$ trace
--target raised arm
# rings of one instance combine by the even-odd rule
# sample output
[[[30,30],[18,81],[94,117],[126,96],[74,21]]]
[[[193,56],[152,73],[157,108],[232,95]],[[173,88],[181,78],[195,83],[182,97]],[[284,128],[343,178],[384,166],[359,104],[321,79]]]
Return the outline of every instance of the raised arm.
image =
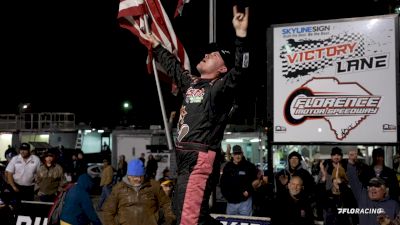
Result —
[[[169,52],[168,50],[161,46],[161,42],[157,38],[157,37],[150,32],[147,34],[145,34],[145,39],[151,43],[156,61],[159,62],[166,71],[167,75],[171,77],[174,81],[179,89],[184,92],[184,88],[188,87],[192,79],[192,75],[190,75],[189,71],[185,70],[180,62],[176,57],[176,56]]]

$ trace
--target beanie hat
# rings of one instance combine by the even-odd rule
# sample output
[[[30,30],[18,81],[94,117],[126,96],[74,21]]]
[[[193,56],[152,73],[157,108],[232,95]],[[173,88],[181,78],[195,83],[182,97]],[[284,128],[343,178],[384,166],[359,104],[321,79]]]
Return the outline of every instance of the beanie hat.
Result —
[[[331,152],[331,156],[335,155],[339,155],[343,156],[342,149],[338,147],[333,147],[335,148],[332,148]]]
[[[295,156],[296,157],[301,161],[302,160],[302,156],[300,155],[301,154],[295,151],[294,151],[290,153],[288,157],[288,161],[289,160],[293,157]]]
[[[377,148],[375,149],[374,149],[372,153],[372,156],[375,160],[375,158],[380,156],[383,157],[384,157],[384,150],[381,148]]]
[[[127,175],[130,176],[144,176],[145,172],[144,166],[142,161],[138,159],[134,159],[129,162],[127,170]]]

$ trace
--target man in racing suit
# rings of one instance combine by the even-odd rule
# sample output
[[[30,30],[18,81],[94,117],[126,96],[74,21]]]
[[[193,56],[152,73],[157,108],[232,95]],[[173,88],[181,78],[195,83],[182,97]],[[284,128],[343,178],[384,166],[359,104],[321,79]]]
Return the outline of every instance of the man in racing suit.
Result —
[[[176,145],[177,172],[178,176],[176,189],[174,193],[173,202],[174,211],[177,217],[177,224],[185,225],[204,224],[220,224],[209,216],[208,200],[219,175],[219,160],[224,130],[226,126],[229,112],[233,105],[235,90],[240,79],[247,70],[249,62],[249,54],[245,44],[247,33],[249,8],[247,6],[242,13],[234,5],[232,22],[236,33],[236,49],[235,56],[231,61],[234,66],[229,64],[230,51],[222,49],[216,49],[208,54],[195,66],[200,73],[200,77],[192,75],[188,71],[183,69],[177,58],[161,46],[159,41],[150,33],[146,37],[151,42],[156,59],[173,79],[177,86],[184,95],[184,99],[180,112],[180,116],[178,124],[178,135]]]

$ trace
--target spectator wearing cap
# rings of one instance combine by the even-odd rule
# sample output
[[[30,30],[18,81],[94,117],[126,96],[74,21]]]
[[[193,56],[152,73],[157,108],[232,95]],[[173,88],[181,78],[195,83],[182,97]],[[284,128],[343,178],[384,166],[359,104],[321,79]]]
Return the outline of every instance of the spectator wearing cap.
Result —
[[[333,170],[338,167],[342,167],[345,172],[347,167],[346,161],[343,160],[343,153],[341,148],[337,147],[333,147],[331,150],[331,158],[323,162],[323,165],[327,174],[326,175],[326,190],[331,190],[333,185],[332,181],[334,180],[332,178]],[[322,176],[323,176],[322,171],[320,171],[318,179],[321,180]]]
[[[21,143],[19,150],[19,155],[13,157],[9,163],[6,168],[7,174],[7,180],[13,191],[15,192],[17,199],[22,200],[34,200],[34,193],[35,177],[38,172],[41,163],[39,157],[30,154],[30,145],[27,143]]]
[[[304,194],[308,197],[312,197],[312,194],[315,190],[315,184],[314,179],[311,175],[310,172],[305,169],[301,166],[302,157],[300,153],[293,151],[288,156],[288,162],[285,169],[279,171],[275,177],[276,181],[277,189],[277,193],[278,195],[286,192],[288,184],[292,176],[296,176],[301,177],[304,188]]]
[[[163,175],[159,180],[160,184],[167,196],[172,197],[172,190],[174,186],[174,182],[170,175],[171,170],[167,167],[162,171]]]
[[[232,161],[227,162],[224,167],[222,175],[220,180],[221,192],[224,197],[227,201],[226,214],[231,215],[236,215],[251,216],[253,211],[252,204],[252,196],[254,192],[254,188],[252,184],[257,178],[258,170],[254,164],[246,160],[243,154],[241,146],[235,145],[232,149],[232,155],[233,153]]]
[[[114,186],[110,195],[107,199],[103,207],[103,218],[104,224],[111,225],[126,225],[131,224],[154,225],[158,225],[160,207],[162,208],[165,218],[165,224],[170,225],[174,223],[175,217],[172,211],[170,199],[165,194],[161,187],[159,182],[152,179],[145,178],[145,169],[141,159],[133,159],[128,164],[127,175],[122,180]]]
[[[373,150],[372,155],[372,165],[369,166],[360,176],[361,176],[361,180],[364,184],[370,180],[371,178],[376,177],[382,178],[386,183],[386,185],[389,189],[389,194],[390,198],[395,199],[393,200],[399,201],[400,190],[399,185],[395,171],[385,165],[385,154],[383,149],[381,148],[377,148]]]
[[[242,79],[247,75],[249,67],[249,50],[246,37],[249,19],[249,6],[245,6],[243,11],[239,11],[235,3],[233,7],[233,27],[237,37],[235,41],[236,53],[220,46],[208,51],[196,66],[199,75],[190,73],[173,54],[163,47],[158,39],[150,33],[143,37],[152,45],[155,58],[166,69],[167,73],[175,82],[179,91],[183,94],[183,98],[177,130],[178,130],[176,146],[177,171],[178,175],[174,203],[178,224],[220,224],[209,215],[208,203],[211,192],[216,186],[220,171],[221,144],[225,128],[230,117],[230,113],[234,105],[235,96]]]
[[[358,208],[363,209],[382,209],[386,214],[390,220],[393,220],[399,212],[399,206],[396,200],[390,199],[388,195],[390,191],[385,180],[379,177],[374,177],[369,180],[366,187],[362,184],[358,176],[356,165],[349,163],[347,167],[347,175],[351,189],[356,199],[358,204]],[[377,219],[378,215],[382,213],[381,211],[359,214],[359,224],[366,225],[375,225],[379,224]]]
[[[39,188],[38,195],[40,200],[46,202],[53,202],[59,191],[62,191],[62,187],[66,182],[63,172],[62,167],[56,163],[56,159],[54,153],[46,152],[43,157],[43,163],[40,167],[38,172],[36,181]]]

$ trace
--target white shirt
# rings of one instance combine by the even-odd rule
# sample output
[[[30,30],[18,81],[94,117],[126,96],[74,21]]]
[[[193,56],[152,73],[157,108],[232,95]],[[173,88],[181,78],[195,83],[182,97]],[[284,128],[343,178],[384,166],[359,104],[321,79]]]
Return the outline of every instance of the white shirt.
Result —
[[[13,178],[15,183],[22,186],[30,186],[34,185],[34,182],[35,176],[39,169],[41,163],[39,158],[35,155],[30,155],[30,157],[25,161],[20,154],[17,156],[13,157],[6,167],[6,171],[13,174]]]

